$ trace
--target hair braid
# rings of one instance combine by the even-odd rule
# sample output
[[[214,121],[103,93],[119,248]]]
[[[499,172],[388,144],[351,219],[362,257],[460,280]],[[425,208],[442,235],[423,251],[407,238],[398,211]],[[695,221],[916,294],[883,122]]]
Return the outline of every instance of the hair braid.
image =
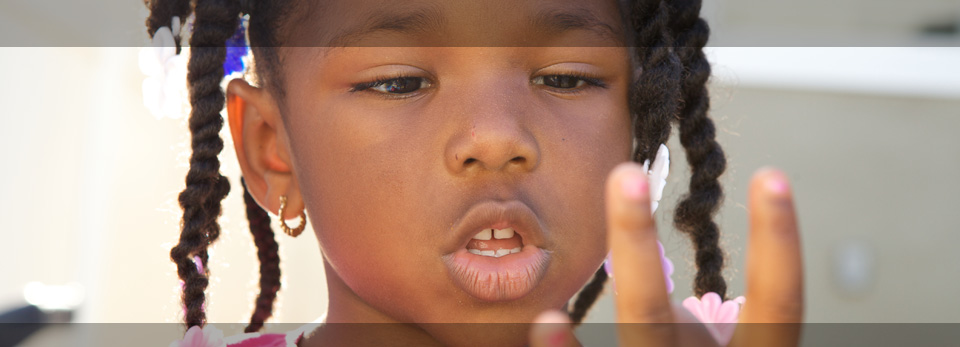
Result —
[[[641,162],[647,159],[654,159],[660,144],[666,143],[669,138],[671,129],[670,122],[675,118],[682,99],[680,91],[680,80],[682,73],[682,66],[673,48],[673,39],[669,30],[670,11],[665,1],[659,0],[641,0],[634,3],[633,24],[637,31],[636,43],[638,56],[640,60],[640,73],[631,94],[631,106],[636,118],[635,133],[638,143],[634,156],[634,161]]]
[[[593,278],[581,291],[578,295],[573,305],[573,310],[569,313],[571,320],[576,324],[580,324],[585,316],[587,312],[594,303],[601,293],[608,276],[604,268],[601,266],[596,272]]]
[[[632,159],[638,162],[648,158],[653,159],[659,144],[667,142],[670,134],[670,123],[679,107],[680,100],[679,81],[681,74],[681,63],[672,49],[673,42],[668,29],[670,11],[665,2],[661,0],[640,0],[632,2],[625,11],[629,11],[630,26],[636,31],[635,41],[637,58],[640,64],[640,73],[631,90],[630,99],[631,112],[635,115],[634,129],[638,144]],[[580,323],[601,292],[608,277],[602,266],[592,279],[577,296],[570,314],[571,320],[576,324]]]
[[[263,325],[264,321],[272,315],[273,304],[280,286],[280,262],[278,254],[278,245],[275,239],[273,231],[270,226],[271,221],[268,213],[259,206],[250,194],[243,179],[240,180],[244,190],[244,201],[251,232],[258,250],[258,258],[260,262],[260,292],[256,300],[256,306],[250,320],[250,324],[243,331],[247,333],[259,331]]]
[[[203,307],[209,272],[207,247],[218,238],[220,230],[217,220],[221,211],[221,202],[230,190],[229,181],[219,173],[220,163],[217,157],[222,150],[224,145],[219,133],[223,125],[223,119],[220,113],[224,105],[224,95],[220,87],[223,74],[222,64],[226,55],[225,42],[233,33],[239,18],[239,6],[236,1],[218,0],[197,0],[195,8],[196,21],[190,44],[193,48],[188,66],[188,84],[192,108],[189,120],[189,128],[191,132],[191,149],[190,168],[186,177],[186,187],[179,196],[179,202],[184,212],[179,243],[171,249],[171,259],[177,264],[179,277],[185,282],[181,299],[186,307],[185,323],[187,328],[206,324],[206,319]],[[197,255],[204,266],[204,274],[197,273],[190,255]]]
[[[145,3],[150,10],[150,14],[146,20],[146,25],[148,29],[148,33],[152,38],[160,27],[170,26],[174,16],[179,17],[182,26],[191,10],[190,0],[175,0],[163,1],[155,0],[153,1],[145,0]],[[180,53],[181,39],[174,32],[176,45],[176,52]]]
[[[684,100],[679,122],[681,144],[684,146],[692,173],[688,195],[682,199],[676,210],[674,224],[680,230],[690,235],[696,250],[695,261],[697,268],[694,291],[698,297],[708,292],[714,292],[726,298],[726,283],[721,273],[725,257],[719,246],[719,229],[712,219],[724,195],[718,177],[725,171],[726,161],[722,150],[715,138],[715,126],[707,114],[709,107],[709,97],[706,84],[711,72],[711,68],[702,50],[709,36],[709,26],[699,15],[701,0],[673,1],[674,14],[671,26],[677,34],[678,53],[684,66],[682,89]]]

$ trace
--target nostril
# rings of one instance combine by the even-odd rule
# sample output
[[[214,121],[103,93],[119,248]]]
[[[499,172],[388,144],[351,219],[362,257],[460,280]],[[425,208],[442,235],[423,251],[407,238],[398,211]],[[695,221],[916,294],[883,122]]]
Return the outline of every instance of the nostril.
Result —
[[[472,158],[468,158],[468,159],[464,161],[464,165],[468,165],[476,161],[476,159]]]
[[[521,164],[525,163],[526,159],[523,157],[519,156],[511,159],[510,162],[515,162],[513,163]]]

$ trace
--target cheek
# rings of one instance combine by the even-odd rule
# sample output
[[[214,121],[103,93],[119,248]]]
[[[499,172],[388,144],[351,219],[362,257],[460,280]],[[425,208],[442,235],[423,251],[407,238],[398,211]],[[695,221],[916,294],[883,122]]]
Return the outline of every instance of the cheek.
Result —
[[[388,199],[395,195],[400,177],[390,171],[392,158],[399,160],[398,156],[384,145],[384,140],[376,136],[378,125],[363,121],[365,115],[345,109],[323,106],[337,104],[326,100],[322,100],[292,109],[288,126],[291,130],[290,139],[298,181],[325,256],[340,258],[367,258],[374,261],[379,254],[378,249],[385,243],[383,219],[381,214],[384,206],[396,206]]]
[[[542,207],[538,213],[552,224],[551,228],[557,235],[556,265],[559,270],[550,272],[556,277],[555,284],[564,287],[572,296],[598,269],[607,253],[604,188],[607,176],[616,165],[630,160],[633,140],[628,110],[620,105],[618,100],[599,104],[604,107],[556,110],[557,120],[550,126],[545,126],[540,141],[543,147],[542,178],[531,190],[537,205]],[[571,281],[572,277],[581,281]]]
[[[309,116],[291,117],[291,129],[311,129],[290,135],[299,183],[324,256],[338,277],[356,294],[380,310],[403,320],[426,320],[410,314],[415,311],[428,312],[427,299],[436,298],[425,291],[452,292],[451,285],[443,283],[445,271],[437,261],[440,240],[438,234],[445,227],[438,222],[455,219],[454,201],[464,198],[455,194],[456,190],[444,184],[439,158],[429,156],[424,148],[436,147],[426,130],[396,121],[400,117],[372,116],[369,112],[338,106],[344,103],[320,102],[299,109],[312,111],[292,114]],[[398,292],[409,293],[403,301],[396,300]],[[324,109],[323,104],[335,105]]]

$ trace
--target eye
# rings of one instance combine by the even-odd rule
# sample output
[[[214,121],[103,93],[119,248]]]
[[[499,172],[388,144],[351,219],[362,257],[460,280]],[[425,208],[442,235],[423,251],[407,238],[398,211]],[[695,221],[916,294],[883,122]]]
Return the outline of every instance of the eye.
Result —
[[[562,74],[555,74],[535,77],[532,82],[535,84],[542,84],[552,88],[570,91],[591,87],[606,87],[606,84],[599,79],[580,75]]]
[[[431,84],[427,79],[420,77],[409,77],[401,76],[390,78],[379,78],[374,81],[361,83],[354,85],[351,91],[355,92],[360,91],[369,90],[385,94],[389,94],[400,95],[413,93],[423,88],[428,88]]]
[[[543,83],[544,84],[555,88],[568,89],[580,87],[587,82],[582,79],[578,78],[574,76],[564,75],[552,75],[542,77]]]

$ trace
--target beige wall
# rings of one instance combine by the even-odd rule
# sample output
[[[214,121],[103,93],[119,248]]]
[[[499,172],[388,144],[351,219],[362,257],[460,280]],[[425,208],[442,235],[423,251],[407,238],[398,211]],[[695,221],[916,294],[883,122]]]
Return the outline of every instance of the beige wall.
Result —
[[[142,106],[140,86],[143,78],[136,65],[138,48],[100,49],[0,48],[7,83],[0,87],[5,102],[7,126],[0,127],[0,143],[8,160],[0,182],[3,199],[0,219],[8,221],[3,233],[14,241],[6,244],[0,258],[6,266],[0,284],[0,308],[23,301],[22,287],[31,280],[57,285],[78,280],[86,289],[86,298],[77,318],[86,322],[179,322],[178,279],[168,252],[178,238],[180,210],[175,197],[183,188],[189,153],[187,128],[184,120],[156,119]],[[223,134],[230,149],[222,154],[224,174],[231,178],[234,189],[224,202],[223,235],[211,251],[211,268],[215,275],[209,294],[209,319],[218,322],[243,322],[252,311],[258,266],[252,241],[247,230],[238,179],[239,171],[226,128]],[[313,321],[325,310],[326,300],[319,252],[310,232],[295,240],[280,238],[284,289],[276,315],[282,321]]]

